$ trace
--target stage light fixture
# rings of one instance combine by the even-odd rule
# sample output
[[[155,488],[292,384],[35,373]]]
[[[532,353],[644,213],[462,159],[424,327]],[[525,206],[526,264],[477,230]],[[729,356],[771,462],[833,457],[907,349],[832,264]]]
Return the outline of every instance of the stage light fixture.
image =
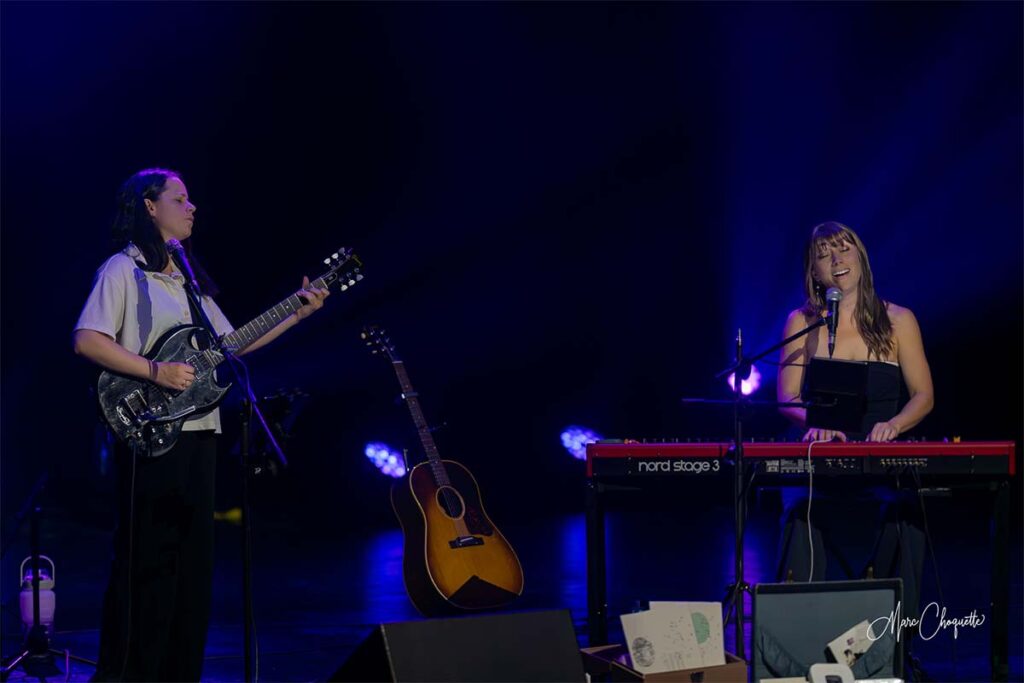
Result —
[[[756,366],[752,366],[748,378],[741,381],[741,392],[744,396],[748,396],[757,391],[761,385],[762,375]],[[728,380],[728,384],[731,390],[735,392],[735,373],[729,375]]]
[[[574,458],[582,460],[586,460],[586,444],[600,440],[604,438],[592,430],[581,426],[571,425],[564,430],[561,434],[561,441],[563,445]]]
[[[382,473],[395,478],[399,478],[406,475],[406,470],[402,453],[381,442],[372,442],[367,444],[364,451],[367,458],[371,460]]]

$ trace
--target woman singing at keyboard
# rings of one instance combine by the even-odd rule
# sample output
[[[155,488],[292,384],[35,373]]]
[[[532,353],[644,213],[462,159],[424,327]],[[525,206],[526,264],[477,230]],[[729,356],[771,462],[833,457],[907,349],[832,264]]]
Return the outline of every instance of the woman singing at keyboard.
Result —
[[[804,256],[806,303],[788,316],[783,335],[788,338],[816,321],[826,312],[826,290],[834,287],[841,291],[833,359],[868,361],[868,407],[859,431],[846,433],[806,426],[806,409],[793,407],[779,409],[783,414],[805,432],[804,441],[835,440],[891,441],[915,426],[932,410],[934,403],[932,379],[917,321],[911,310],[882,300],[876,293],[866,250],[857,233],[839,222],[826,222],[814,227]],[[915,617],[924,552],[924,535],[916,521],[920,516],[915,500],[902,500],[903,505],[886,505],[883,530],[876,547],[873,562],[875,577],[900,576],[904,581],[903,616]],[[811,518],[813,547],[808,535],[806,491],[796,497],[786,496],[783,536],[780,545],[779,580],[825,580],[826,563],[821,528],[830,517],[822,511]],[[779,402],[800,401],[806,366],[812,358],[827,357],[828,331],[822,326],[782,348],[777,390]],[[900,408],[901,384],[905,384],[909,400]]]
[[[850,440],[891,441],[918,424],[932,409],[934,402],[932,381],[917,320],[909,309],[881,300],[876,293],[865,247],[853,230],[838,222],[826,222],[814,227],[805,256],[805,285],[807,299],[803,307],[790,313],[782,336],[787,337],[815,322],[826,310],[825,292],[833,286],[841,291],[834,354],[835,359],[868,361],[868,408],[860,432],[848,434],[810,427],[803,440]],[[814,357],[827,357],[827,330],[823,327],[783,347],[777,387],[779,402],[799,401],[806,364]],[[806,428],[806,409],[790,407],[781,409],[785,416],[800,427]],[[900,411],[899,404],[901,379],[906,385],[910,399]]]

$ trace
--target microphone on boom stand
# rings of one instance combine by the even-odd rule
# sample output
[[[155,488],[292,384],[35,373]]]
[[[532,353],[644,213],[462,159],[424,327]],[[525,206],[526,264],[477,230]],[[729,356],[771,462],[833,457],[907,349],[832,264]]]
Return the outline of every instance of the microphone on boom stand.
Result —
[[[838,288],[832,287],[827,290],[826,297],[828,313],[827,317],[828,337],[828,348],[829,358],[832,358],[834,350],[838,323],[839,304],[842,298],[842,293]]]

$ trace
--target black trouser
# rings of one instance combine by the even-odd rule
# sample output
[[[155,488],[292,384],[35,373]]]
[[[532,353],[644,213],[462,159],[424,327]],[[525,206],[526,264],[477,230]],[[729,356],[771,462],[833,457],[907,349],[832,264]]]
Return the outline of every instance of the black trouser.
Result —
[[[216,444],[213,431],[183,432],[173,449],[156,459],[136,458],[124,447],[117,448],[119,521],[114,540],[114,554],[110,578],[105,595],[96,680],[155,681],[198,681],[201,676],[211,601],[214,539],[213,514]]]
[[[880,529],[870,561],[875,578],[901,578],[903,582],[902,617],[917,618],[918,614],[926,542],[919,502],[914,492],[904,491],[887,495],[883,501],[879,522]],[[781,520],[783,526],[779,549],[779,564],[776,580],[786,581],[792,572],[793,581],[807,581],[811,570],[811,546],[808,536],[806,495],[789,500]],[[816,492],[811,517],[811,537],[813,541],[813,581],[826,580],[826,542],[831,535],[832,543],[839,545],[836,531],[831,528],[829,517],[838,516],[837,507],[847,508],[841,514],[850,514],[850,509],[877,509],[878,502],[871,500],[857,500],[844,496],[820,496]]]

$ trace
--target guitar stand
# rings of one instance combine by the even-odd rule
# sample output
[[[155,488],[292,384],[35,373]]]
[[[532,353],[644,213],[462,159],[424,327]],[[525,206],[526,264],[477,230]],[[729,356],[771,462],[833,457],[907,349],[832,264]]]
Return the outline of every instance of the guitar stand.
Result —
[[[31,523],[32,574],[33,610],[33,624],[26,635],[21,653],[5,661],[0,672],[0,681],[6,681],[14,670],[20,667],[27,676],[42,679],[60,676],[62,673],[55,663],[54,654],[65,657],[67,667],[72,660],[95,667],[97,662],[70,654],[68,650],[60,650],[52,648],[46,628],[40,622],[39,579],[39,526],[38,517],[41,510],[37,507],[32,510]]]

